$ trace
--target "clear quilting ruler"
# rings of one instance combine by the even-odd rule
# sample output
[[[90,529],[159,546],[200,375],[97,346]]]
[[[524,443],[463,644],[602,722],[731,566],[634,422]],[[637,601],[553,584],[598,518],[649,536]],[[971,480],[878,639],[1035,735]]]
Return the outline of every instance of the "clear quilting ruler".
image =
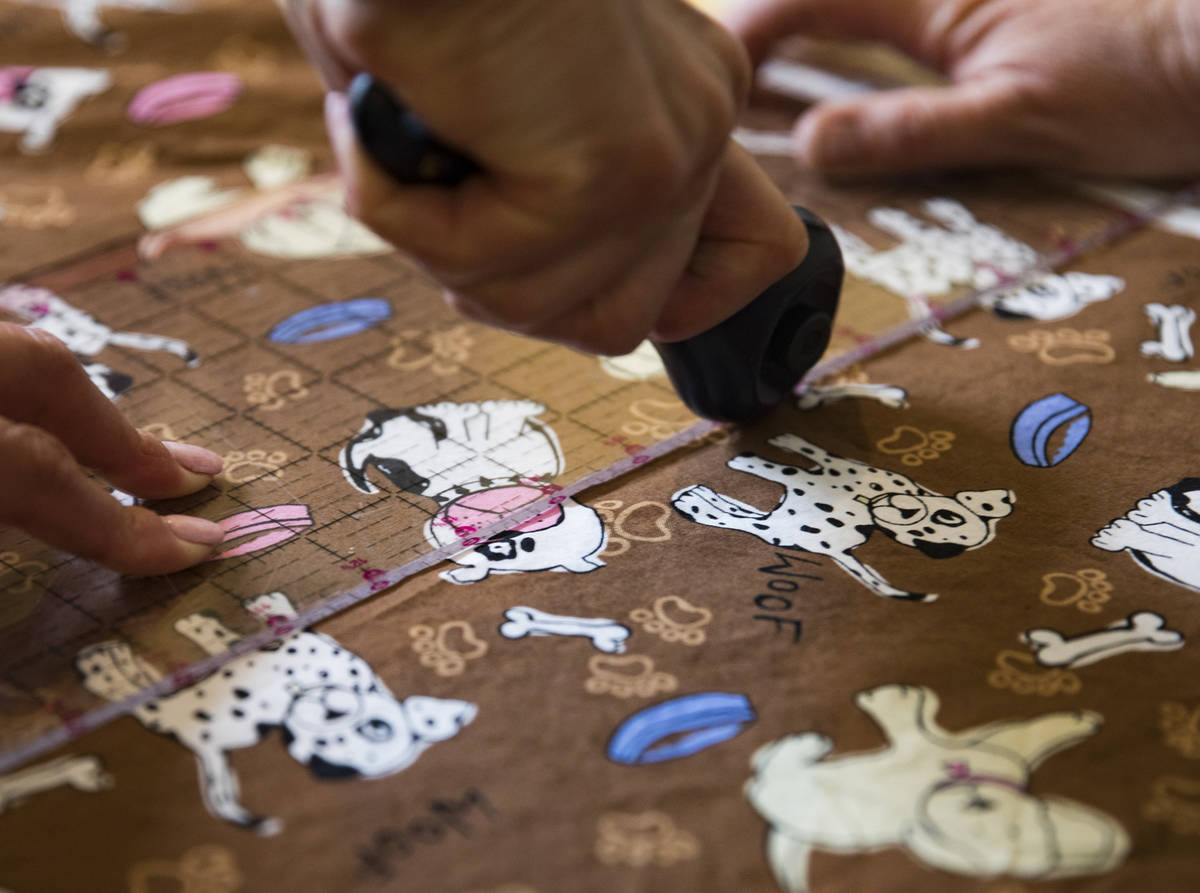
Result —
[[[717,423],[700,420],[676,433],[645,445],[629,445],[623,458],[564,485],[545,484],[541,498],[509,511],[498,512],[492,522],[458,532],[459,539],[391,569],[363,567],[359,584],[314,600],[300,609],[294,618],[273,617],[261,631],[247,635],[222,653],[204,658],[167,674],[157,682],[124,699],[63,719],[56,727],[0,753],[0,772],[8,771],[132,711],[150,701],[164,697],[220,669],[224,665],[279,638],[322,621],[447,560],[478,542],[484,541],[549,510],[572,496],[630,473],[651,462],[674,453],[723,427]],[[1200,183],[1137,213],[1127,212],[1091,236],[1067,243],[1017,275],[1004,277],[991,288],[973,291],[946,303],[932,306],[929,314],[894,326],[874,336],[862,338],[853,348],[827,358],[814,368],[796,390],[835,374],[923,333],[928,328],[967,313],[989,298],[1043,273],[1065,267],[1089,252],[1113,243],[1200,199]]]

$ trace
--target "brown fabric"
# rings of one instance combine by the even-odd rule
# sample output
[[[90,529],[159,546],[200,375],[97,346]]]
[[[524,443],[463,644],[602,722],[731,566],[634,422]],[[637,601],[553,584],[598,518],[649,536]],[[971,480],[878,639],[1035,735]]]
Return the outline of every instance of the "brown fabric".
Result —
[[[1195,306],[1200,293],[1196,241],[1149,230],[1082,258],[1075,271],[1123,278],[1122,290],[1055,321],[1001,319],[982,309],[946,328],[980,346],[955,350],[916,339],[845,374],[846,381],[904,388],[908,408],[855,398],[803,411],[792,405],[580,495],[569,517],[602,521],[606,541],[556,553],[574,570],[497,574],[460,586],[438,576],[490,566],[474,553],[419,575],[319,625],[336,647],[305,634],[239,661],[138,719],[125,716],[34,762],[81,757],[48,791],[28,792],[30,767],[0,776],[0,887],[27,891],[411,890],[486,893],[779,890],[766,847],[772,824],[816,845],[807,874],[810,889],[966,892],[1189,890],[1196,875],[1200,796],[1195,592],[1089,541],[1148,497],[1195,475],[1193,394],[1146,378],[1193,365],[1141,354],[1154,335],[1144,304]],[[79,216],[56,243],[28,231],[5,243],[4,268],[114,328],[185,339],[201,361],[193,368],[166,352],[110,346],[94,359],[134,379],[117,401],[133,420],[226,454],[228,479],[198,496],[160,507],[219,519],[253,507],[308,505],[313,522],[282,544],[166,578],[124,580],[7,532],[0,540],[0,737],[6,750],[102,704],[103,675],[169,673],[205,655],[195,642],[218,627],[238,635],[263,629],[241,600],[281,591],[300,608],[429,550],[425,526],[440,504],[367,469],[376,494],[354,490],[339,457],[371,411],[418,407],[445,420],[486,401],[532,400],[560,446],[562,470],[546,479],[563,485],[690,424],[664,378],[616,378],[597,360],[467,324],[449,314],[428,281],[397,255],[316,261],[265,259],[235,242],[178,248],[153,263],[139,263],[131,245],[97,247],[137,228],[130,207],[153,183],[188,170],[239,184],[241,157],[269,141],[318,149],[316,89],[290,76],[263,78],[229,113],[154,133],[184,159],[106,193],[82,179],[98,132],[118,143],[134,138],[122,110],[144,82],[200,66],[236,27],[275,49],[282,72],[301,65],[266,7],[240,5],[179,18],[105,12],[130,40],[117,65],[157,65],[85,104],[63,124],[50,156],[24,158],[3,141],[4,183],[68,183]],[[699,484],[768,515],[787,491],[769,475],[827,488],[821,517],[862,519],[863,503],[800,455],[767,441],[790,433],[829,453],[837,481],[872,477],[863,463],[915,482],[908,495],[967,494],[957,508],[996,536],[941,560],[878,529],[846,553],[901,590],[940,596],[926,603],[878,596],[836,562],[820,537],[849,535],[846,523],[798,531],[782,503],[765,531],[708,527],[683,493]],[[1115,212],[1027,178],[920,182],[894,188],[833,189],[802,178],[785,160],[763,160],[790,195],[883,251],[897,243],[867,221],[870,209],[891,205],[923,220],[922,200],[951,195],[979,220],[1040,251],[1098,230]],[[478,713],[401,770],[376,777],[329,778],[340,763],[309,756],[363,730],[319,672],[372,674],[396,696],[469,702]],[[637,711],[690,694],[743,694],[756,715],[731,738],[676,760],[628,766],[607,755],[615,730]],[[1110,654],[1083,666],[1041,666],[1021,634],[1044,628],[1075,638],[1150,611],[1183,637],[1182,649]],[[1013,454],[1013,422],[1030,403],[1058,392],[1090,408],[1091,432],[1056,466],[1031,468]],[[206,810],[189,748],[145,726],[183,715],[172,731],[203,750],[201,731],[239,729],[225,755],[241,786],[231,802],[279,826],[266,837]],[[352,336],[307,345],[272,342],[267,332],[297,311],[361,296],[386,299],[393,316]],[[503,636],[506,612],[524,606],[566,617],[610,619],[628,630],[624,653],[608,653],[581,636]],[[908,317],[904,302],[881,286],[849,279],[835,352]],[[5,5],[0,28],[19,29],[30,59],[109,64],[63,35],[53,11]],[[466,518],[482,515],[498,487],[473,480],[451,498]],[[267,119],[258,105],[276,90],[291,90],[305,114]],[[424,421],[399,438],[418,472],[455,475],[454,468],[415,459]],[[1188,512],[1177,507],[1156,524],[1188,554]],[[779,129],[792,111],[780,103],[758,105],[747,126]],[[856,834],[911,819],[908,830],[871,843]],[[526,478],[535,472],[498,445],[493,451]],[[861,767],[889,752],[894,760],[880,778]],[[737,507],[727,502],[709,518],[736,526]],[[763,805],[789,783],[799,785],[783,807]],[[872,710],[906,743],[889,748]],[[398,708],[408,717],[415,736],[423,701]],[[1010,514],[992,497],[970,491],[1014,493]],[[749,797],[742,788],[755,776],[770,782]],[[262,707],[269,688],[287,707]],[[796,826],[823,815],[807,838]],[[1005,738],[979,743],[1012,721]]]

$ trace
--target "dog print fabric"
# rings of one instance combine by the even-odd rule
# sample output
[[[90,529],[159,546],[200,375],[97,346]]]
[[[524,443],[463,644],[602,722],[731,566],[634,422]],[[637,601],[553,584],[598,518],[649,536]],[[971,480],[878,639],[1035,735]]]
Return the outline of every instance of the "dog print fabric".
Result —
[[[715,431],[651,462],[647,450],[693,424],[649,347],[602,361],[456,317],[426,272],[346,215],[321,112],[324,91],[270,0],[1,2],[0,130],[0,280],[6,319],[54,330],[136,426],[222,454],[229,473],[195,495],[142,508],[225,521],[288,506],[306,509],[290,535],[168,577],[122,578],[9,530],[0,531],[0,759],[45,734],[78,736],[0,772],[0,890],[98,893],[419,890],[423,893],[841,893],[1096,893],[1195,886],[1200,698],[1191,545],[1196,509],[1194,321],[1200,290],[1195,238],[1147,228],[1035,274],[1028,263],[1078,248],[1128,218],[1057,183],[1018,173],[835,186],[808,177],[787,157],[759,159],[789,198],[839,227],[849,267],[833,341],[840,367],[759,421]],[[946,322],[948,351],[915,340],[873,353],[887,328],[950,305],[974,287],[991,288],[983,308]],[[796,107],[757,94],[741,125],[789,140]],[[370,596],[301,630],[294,617],[347,590]],[[562,488],[619,459],[630,472],[564,497]],[[447,558],[389,586],[394,569],[437,548]],[[167,682],[181,687],[125,714],[132,693]],[[188,670],[198,659],[228,661],[216,670]]]

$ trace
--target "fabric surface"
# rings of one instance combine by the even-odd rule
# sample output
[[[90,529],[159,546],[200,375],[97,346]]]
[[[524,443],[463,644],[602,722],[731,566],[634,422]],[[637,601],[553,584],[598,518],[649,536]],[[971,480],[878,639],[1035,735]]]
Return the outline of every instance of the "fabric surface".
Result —
[[[1200,686],[1195,655],[1200,578],[1200,474],[1194,450],[1194,309],[1200,300],[1200,248],[1186,235],[1148,228],[998,296],[985,307],[826,381],[754,425],[720,431],[479,543],[475,529],[691,425],[651,352],[603,361],[485,329],[452,316],[425,275],[341,216],[335,183],[304,178],[325,169],[317,87],[268,4],[206,4],[178,12],[101,7],[102,30],[77,17],[71,34],[55,4],[0,4],[1,66],[0,131],[0,306],[15,319],[59,333],[135,423],[217,450],[227,472],[206,492],[155,507],[219,519],[229,532],[221,558],[168,578],[124,579],[6,531],[0,538],[0,743],[12,749],[154,682],[436,547],[463,543],[463,553],[308,630],[287,635],[0,778],[0,887],[12,891],[423,891],[455,893],[558,893],[562,891],[1103,891],[1192,889],[1200,865]],[[1031,177],[994,177],[835,188],[806,179],[785,158],[761,159],[790,197],[836,225],[849,273],[830,355],[848,350],[927,307],[993,284],[1119,220],[1121,211]],[[111,82],[48,126],[3,105],[51,87],[74,90]],[[781,133],[797,107],[761,96],[743,126]],[[45,68],[100,70],[100,79],[37,76]]]

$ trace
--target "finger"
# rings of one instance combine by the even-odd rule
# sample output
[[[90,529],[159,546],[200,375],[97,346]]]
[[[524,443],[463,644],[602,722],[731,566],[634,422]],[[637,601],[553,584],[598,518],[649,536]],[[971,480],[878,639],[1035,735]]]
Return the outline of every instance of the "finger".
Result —
[[[497,263],[514,263],[533,259],[528,254],[535,245],[548,255],[562,237],[499,193],[485,176],[472,176],[452,190],[436,186],[400,186],[367,156],[359,143],[350,116],[348,99],[344,93],[326,93],[325,117],[330,139],[346,189],[347,211],[385,239],[410,252],[435,269],[489,269]]]
[[[945,87],[909,88],[866,95],[849,100],[817,106],[800,119],[796,133],[798,161],[825,174],[864,175],[906,173],[932,169],[1054,164],[1061,159],[1053,128],[1040,126],[1040,118],[1028,104],[1025,92],[1016,80],[993,78]]]
[[[46,332],[12,324],[0,324],[0,413],[9,420],[41,428],[61,442],[78,463],[94,470],[118,488],[152,500],[190,494],[208,485],[221,468],[220,456],[197,446],[165,443],[133,427],[115,405],[91,382],[76,356],[59,340]]]
[[[155,574],[172,572],[194,564],[208,557],[225,536],[221,528],[213,522],[186,516],[161,517],[142,507],[123,507],[99,485],[85,476],[66,447],[41,428],[0,419],[0,525],[17,527],[49,545],[102,564],[123,573]]]
[[[807,234],[805,226],[770,179],[745,149],[731,141],[721,169],[713,197],[706,211],[690,261],[664,305],[653,332],[655,340],[672,341],[683,340],[715,326],[749,303],[763,290],[797,266],[807,251]]]
[[[650,335],[666,301],[677,283],[684,274],[692,257],[708,194],[696,207],[680,214],[637,262],[620,270],[618,278],[608,287],[591,294],[583,303],[535,331],[536,336],[589,352],[607,355],[622,355],[630,352]]]
[[[721,12],[719,20],[744,42],[754,64],[760,64],[779,40],[794,35],[822,38],[881,40],[924,60],[928,49],[924,37],[926,23],[938,16],[938,6],[944,9],[956,5],[920,0],[740,0]]]

